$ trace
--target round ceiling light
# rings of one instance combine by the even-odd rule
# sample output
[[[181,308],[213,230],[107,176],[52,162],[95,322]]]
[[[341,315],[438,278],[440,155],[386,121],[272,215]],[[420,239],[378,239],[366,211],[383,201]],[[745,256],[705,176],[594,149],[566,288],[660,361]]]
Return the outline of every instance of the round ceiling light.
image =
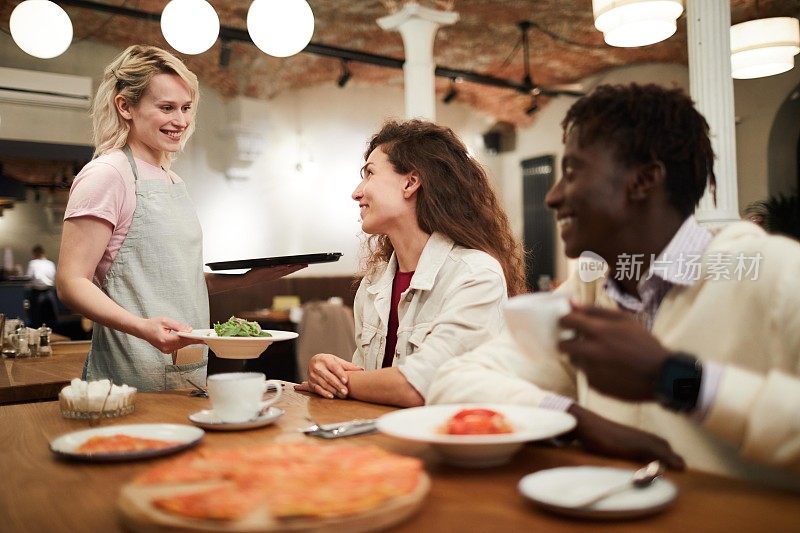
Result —
[[[794,66],[794,56],[800,53],[800,22],[792,17],[776,17],[749,21],[730,27],[732,77],[739,79],[749,79],[769,76],[782,73],[791,70]]]
[[[593,11],[595,19],[595,27],[603,33],[605,42],[611,46],[622,47],[634,47],[650,45],[664,40],[675,34],[677,27],[676,21],[683,11],[683,5],[681,0],[593,0]]]
[[[9,24],[12,37],[15,42],[24,52],[37,58],[48,59],[57,57],[67,50],[71,43],[73,34],[73,28],[70,18],[62,8],[49,0],[26,0],[16,6],[11,14]]]
[[[284,0],[280,2],[272,0],[254,0],[249,9],[247,17],[247,26],[250,36],[257,47],[264,52],[274,57],[286,57],[296,54],[306,47],[312,37],[314,29],[314,17],[311,9],[306,0]]]
[[[195,55],[207,51],[216,41],[219,34],[220,24],[218,15],[212,6],[205,0],[171,0],[165,7],[161,16],[161,28],[163,36],[172,48],[183,54]]]

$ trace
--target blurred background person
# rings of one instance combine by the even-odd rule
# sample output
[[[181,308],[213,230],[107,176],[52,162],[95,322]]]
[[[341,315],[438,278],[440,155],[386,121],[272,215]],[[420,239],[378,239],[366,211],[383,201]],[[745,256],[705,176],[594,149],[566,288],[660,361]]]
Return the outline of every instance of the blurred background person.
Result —
[[[43,246],[36,244],[32,250],[32,259],[28,265],[26,276],[30,278],[30,307],[29,326],[36,328],[46,324],[51,326],[55,325],[57,305],[55,295],[56,264],[47,258]]]

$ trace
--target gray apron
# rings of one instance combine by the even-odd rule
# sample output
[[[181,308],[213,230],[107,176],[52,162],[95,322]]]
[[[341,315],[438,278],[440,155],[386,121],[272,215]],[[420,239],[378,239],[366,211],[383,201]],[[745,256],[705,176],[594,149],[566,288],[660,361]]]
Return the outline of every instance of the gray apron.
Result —
[[[209,328],[209,309],[207,288],[202,266],[202,234],[200,225],[184,184],[157,180],[140,180],[130,148],[126,145],[123,149],[131,166],[135,180],[136,206],[128,233],[109,270],[103,289],[113,301],[135,315],[147,318],[165,316],[197,328]],[[107,378],[118,384],[124,383],[143,391],[153,391],[191,387],[187,379],[203,386],[206,378],[207,348],[201,361],[184,365],[173,365],[171,355],[164,354],[144,340],[95,323],[93,330],[91,347],[84,369],[84,379],[93,380]]]

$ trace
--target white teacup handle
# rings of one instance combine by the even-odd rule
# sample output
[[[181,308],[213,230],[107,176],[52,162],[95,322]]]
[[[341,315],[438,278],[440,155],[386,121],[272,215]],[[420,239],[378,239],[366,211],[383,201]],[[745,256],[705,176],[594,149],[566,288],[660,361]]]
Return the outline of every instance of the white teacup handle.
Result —
[[[558,333],[558,340],[563,341],[571,340],[577,337],[576,331],[572,329],[563,329],[559,328]]]
[[[274,397],[260,403],[260,410],[263,410],[270,406],[274,404],[279,400],[282,395],[283,390],[282,383],[277,380],[267,380],[264,384],[264,388],[263,392],[267,392],[270,386],[271,385],[276,388],[276,393]]]

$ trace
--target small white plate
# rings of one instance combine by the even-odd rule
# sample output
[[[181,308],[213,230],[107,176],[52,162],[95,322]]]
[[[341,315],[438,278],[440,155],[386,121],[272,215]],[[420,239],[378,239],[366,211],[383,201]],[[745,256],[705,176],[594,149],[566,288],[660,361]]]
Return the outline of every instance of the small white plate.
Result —
[[[101,427],[73,432],[60,436],[51,441],[50,446],[51,451],[58,456],[65,458],[104,462],[111,461],[125,461],[167,455],[194,446],[200,442],[204,434],[203,430],[189,425],[177,424],[132,424],[128,425],[117,425]],[[91,437],[116,435],[121,434],[134,437],[171,441],[175,441],[176,445],[166,448],[130,452],[85,454],[76,450]]]
[[[208,345],[218,357],[234,359],[252,359],[257,358],[274,342],[290,340],[298,337],[298,333],[294,332],[277,330],[261,330],[270,333],[271,337],[219,337],[213,328],[209,329],[195,329],[190,332],[177,332],[178,336],[189,339],[196,340]]]
[[[628,490],[610,496],[592,505],[584,507],[575,507],[576,503],[587,499],[630,480],[634,470],[609,467],[581,466],[583,467],[563,467],[544,470],[524,476],[518,484],[519,491],[526,497],[545,509],[564,515],[587,518],[608,519],[629,518],[656,513],[671,505],[677,496],[678,491],[675,485],[662,477],[657,479],[649,486],[640,488],[632,487]]]
[[[505,463],[526,442],[550,438],[571,430],[575,425],[575,419],[569,414],[560,411],[523,406],[500,404],[453,404],[451,405],[433,405],[395,411],[382,416],[377,421],[377,427],[379,431],[398,438],[428,443],[432,445],[448,463],[469,467],[489,467]],[[446,425],[447,420],[459,411],[473,408],[487,408],[501,413],[515,429],[512,433],[485,435],[451,435],[442,433],[441,428]]]
[[[220,420],[216,416],[213,409],[199,411],[192,414],[188,417],[191,422],[200,427],[208,430],[229,431],[252,429],[262,427],[271,424],[283,415],[285,411],[279,408],[273,406],[268,409],[266,413],[256,418],[243,422],[224,422]]]

